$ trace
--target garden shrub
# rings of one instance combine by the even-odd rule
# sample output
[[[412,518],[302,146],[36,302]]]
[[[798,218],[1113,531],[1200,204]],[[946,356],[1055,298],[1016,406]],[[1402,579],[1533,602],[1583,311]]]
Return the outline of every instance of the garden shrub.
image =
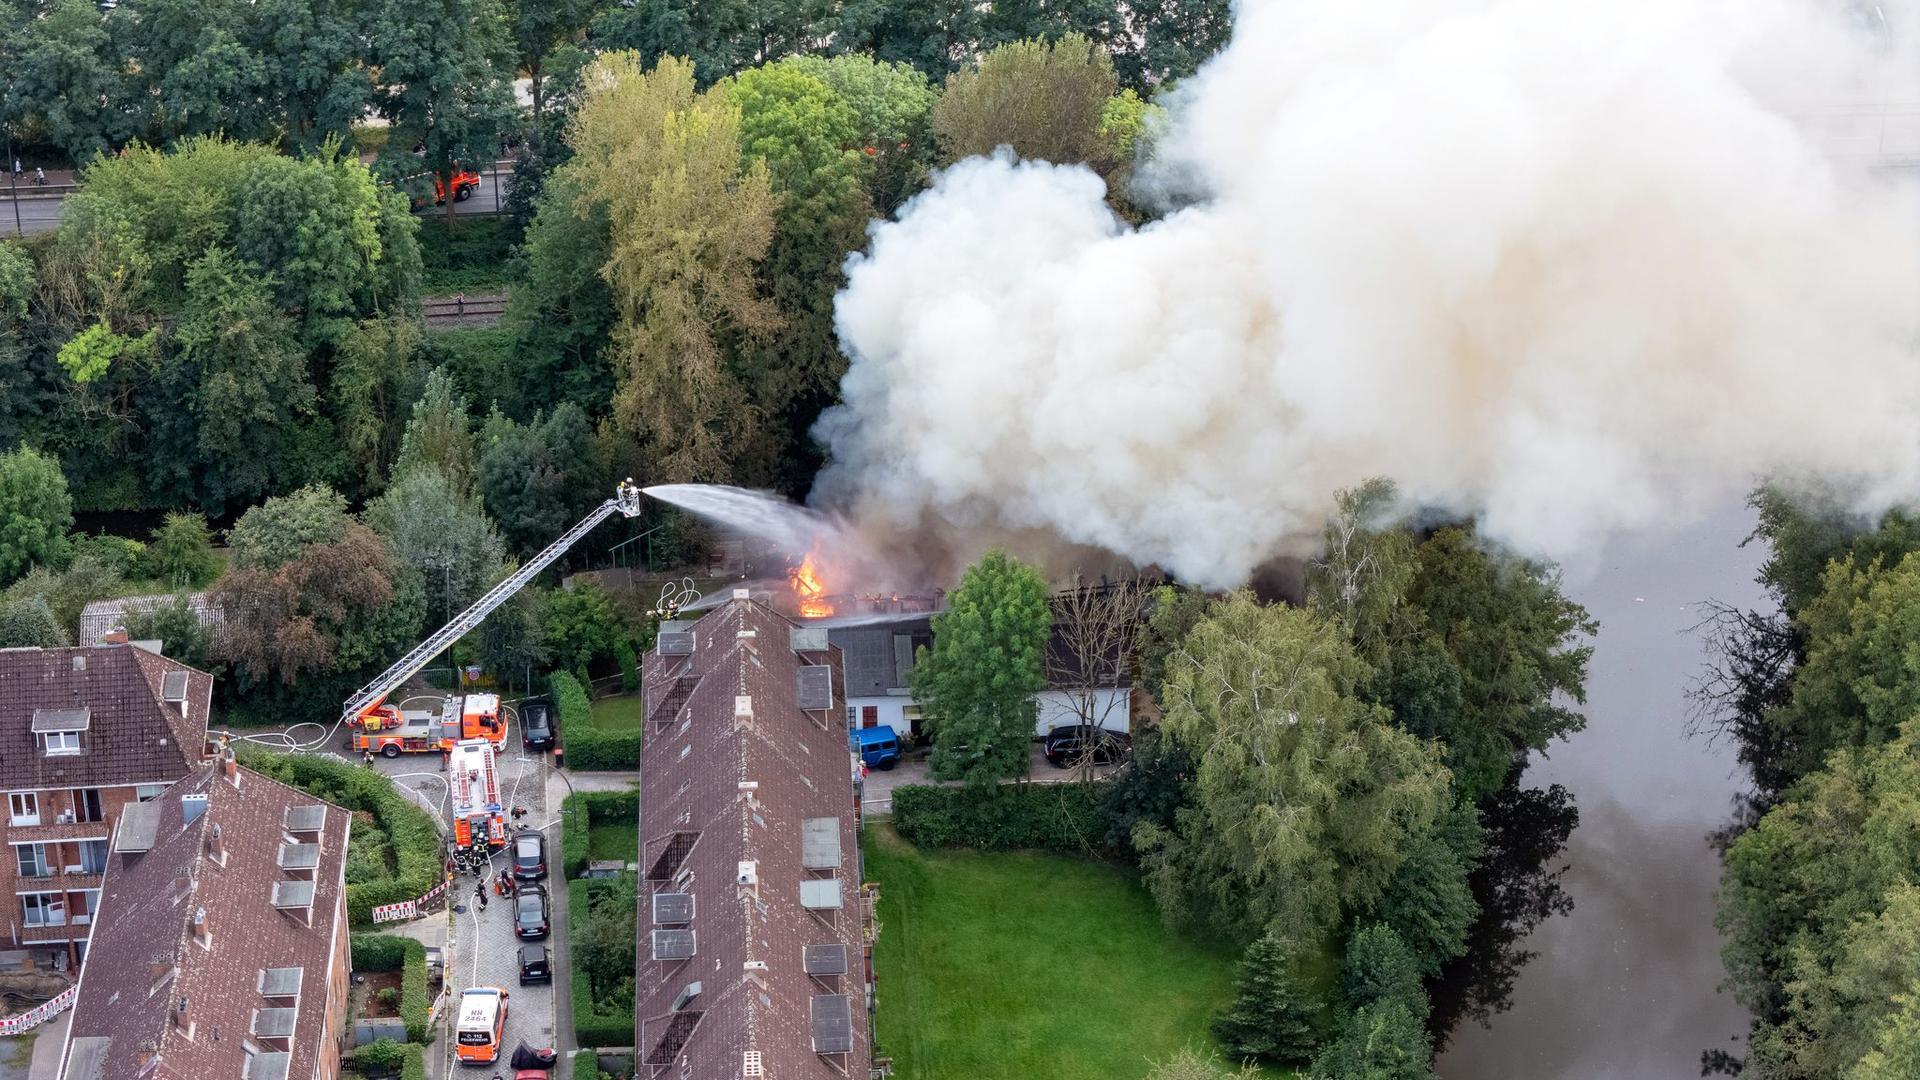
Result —
[[[404,1057],[401,1070],[401,1080],[427,1080],[424,1049],[421,1045],[410,1043],[403,1047]]]
[[[431,1041],[429,1014],[431,1002],[424,944],[414,939],[393,935],[371,934],[353,934],[350,940],[350,955],[352,968],[360,973],[402,971],[398,1011],[410,1042],[424,1043]]]
[[[905,785],[893,791],[893,826],[908,841],[922,847],[964,847],[990,850],[1035,849],[1106,855],[1107,828],[1103,813],[1105,793],[1102,783],[1021,784],[984,788]]]
[[[563,821],[561,845],[563,875],[568,878],[576,877],[585,870],[590,859],[590,830],[592,825],[613,822],[638,823],[638,792],[629,790],[577,792],[563,800]],[[567,826],[578,822],[576,828]]]
[[[581,770],[627,771],[638,768],[643,738],[642,731],[601,731],[593,725],[590,695],[578,675],[558,670],[549,676],[549,692],[554,700],[560,723],[560,736],[565,748],[565,761],[568,767]]]
[[[355,1051],[355,1065],[364,1073],[388,1075],[399,1070],[406,1056],[401,1043],[388,1038],[382,1038]]]
[[[259,772],[348,809],[369,812],[386,833],[395,857],[396,871],[394,877],[349,883],[346,890],[350,924],[362,928],[372,926],[371,912],[374,907],[419,898],[441,881],[444,874],[441,836],[434,818],[404,795],[381,773],[334,758],[315,754],[278,754],[241,745],[239,751],[246,764]]]
[[[630,978],[615,992],[596,997],[588,973],[589,964],[582,961],[583,942],[576,938],[573,943],[575,962],[570,973],[575,1039],[581,1047],[627,1046],[634,1039],[633,986]],[[612,893],[614,902],[634,896],[633,875],[623,875],[625,882],[620,879],[572,879],[568,883],[571,935],[588,924],[595,900]],[[630,945],[634,940],[630,931],[625,939]]]

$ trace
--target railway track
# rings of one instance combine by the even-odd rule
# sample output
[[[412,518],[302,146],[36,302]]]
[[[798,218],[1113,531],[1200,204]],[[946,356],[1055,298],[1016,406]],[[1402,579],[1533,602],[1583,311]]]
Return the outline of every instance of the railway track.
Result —
[[[423,301],[423,317],[429,328],[444,328],[497,325],[506,309],[508,297],[504,294],[431,298]]]

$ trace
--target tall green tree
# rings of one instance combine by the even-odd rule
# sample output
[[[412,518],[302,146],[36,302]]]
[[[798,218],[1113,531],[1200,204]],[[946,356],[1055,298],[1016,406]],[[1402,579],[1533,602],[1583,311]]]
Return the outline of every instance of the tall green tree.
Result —
[[[124,93],[141,137],[152,145],[163,145],[183,136],[220,133],[239,139],[260,139],[273,135],[276,117],[258,105],[266,80],[265,59],[245,44],[249,9],[230,0],[128,0],[114,9],[111,20],[120,50],[128,60]]]
[[[1297,976],[1286,943],[1272,935],[1263,935],[1248,948],[1238,970],[1235,998],[1229,1006],[1212,1018],[1210,1027],[1216,1039],[1235,1059],[1284,1064],[1307,1060],[1320,1042],[1315,1020],[1323,1007]]]
[[[1393,726],[1384,711],[1361,700],[1356,686],[1368,672],[1337,623],[1309,610],[1264,606],[1242,592],[1219,604],[1191,630],[1169,664],[1163,687],[1164,730],[1198,760],[1192,805],[1181,810],[1172,829],[1142,823],[1135,832],[1149,886],[1170,921],[1201,924],[1246,941],[1266,929],[1311,948],[1334,926],[1343,911],[1367,906],[1381,894],[1416,839],[1429,830],[1451,801],[1450,779],[1435,745]]]
[[[1100,136],[1104,104],[1117,92],[1117,79],[1109,53],[1080,34],[1068,34],[1053,43],[1033,38],[1000,46],[982,58],[976,68],[954,73],[931,114],[943,162],[992,153],[998,146],[1009,146],[1017,157],[1065,164],[1088,163],[1104,173],[1113,166],[1109,141]]]
[[[547,107],[547,78],[550,58],[556,50],[582,37],[599,4],[594,0],[513,0],[510,6],[512,37],[518,69],[528,73],[533,123],[537,126]]]
[[[129,613],[125,627],[132,640],[160,641],[164,655],[192,667],[211,670],[211,636],[208,628],[184,597],[175,597],[143,611]]]
[[[517,115],[511,85],[513,71],[510,17],[498,0],[378,0],[371,19],[370,66],[380,73],[373,104],[391,126],[381,158],[382,168],[394,179],[404,179],[422,172],[447,179],[460,167],[475,169],[491,165],[501,150],[501,137]],[[430,198],[433,180],[424,177],[410,184],[417,195]],[[445,196],[448,227],[454,227],[454,199],[450,184]]]
[[[596,483],[594,436],[584,414],[572,404],[563,404],[549,416],[536,415],[531,424],[520,425],[496,412],[482,425],[479,485],[487,511],[498,521],[511,550],[527,556],[539,551],[579,519],[603,497],[602,485]]]
[[[122,107],[122,75],[108,23],[92,0],[52,0],[37,17],[30,17],[9,33],[6,120],[11,131],[57,145],[75,162],[85,161],[123,141],[129,133],[129,119]]]
[[[1342,1026],[1339,1036],[1316,1058],[1309,1074],[1313,1080],[1432,1080],[1432,1045],[1418,1015],[1402,1001],[1388,1000],[1360,1007]]]
[[[935,744],[931,760],[932,773],[939,779],[961,779],[978,786],[1026,774],[1037,712],[1033,696],[1045,686],[1045,654],[1051,630],[1045,582],[1037,571],[996,549],[969,568],[949,598],[949,609],[933,617],[933,649],[923,651],[911,675],[913,695],[933,722]]]
[[[264,59],[261,110],[280,126],[283,146],[290,151],[318,149],[331,137],[349,138],[352,126],[361,120],[374,99],[373,79],[365,61],[367,4],[362,0],[254,0],[246,44]]]
[[[198,513],[173,512],[166,515],[161,526],[153,531],[147,553],[147,561],[153,575],[178,588],[195,588],[206,584],[218,574],[220,563],[212,548],[212,534],[205,517]]]
[[[270,280],[263,279],[258,267],[217,248],[196,261],[188,273],[185,304],[173,335],[175,350],[158,368],[144,396],[151,427],[150,486],[176,502],[216,507],[249,501],[271,490],[306,479],[293,436],[313,417],[318,393],[308,378],[307,358],[293,320],[274,306]]]
[[[1839,749],[1727,848],[1719,900],[1724,959],[1733,993],[1755,1016],[1744,1073],[1764,1080],[1841,1075],[1853,1069],[1878,1068],[1902,1051],[1899,1039],[1912,1017],[1900,1000],[1920,979],[1920,891],[1912,884],[1920,875],[1920,720],[1909,719],[1891,740],[1873,747]]]
[[[861,53],[832,56],[798,55],[782,59],[780,66],[812,76],[828,86],[853,110],[857,144],[868,157],[867,179],[874,216],[887,217],[923,185],[934,152],[930,115],[940,91],[922,72],[903,62],[882,62]]]
[[[71,640],[44,597],[30,596],[17,599],[0,600],[0,648],[55,648],[71,645]]]
[[[308,343],[337,343],[350,332],[355,315],[376,311],[394,298],[381,295],[372,268],[382,263],[381,195],[371,174],[354,158],[342,155],[338,144],[330,144],[312,157],[301,159],[276,157],[260,160],[247,173],[235,193],[234,249],[239,256],[272,272],[276,305],[299,316]]]
[[[1341,969],[1340,985],[1342,997],[1355,1009],[1382,1001],[1400,1001],[1418,1016],[1424,1016],[1429,1006],[1419,960],[1398,933],[1383,924],[1373,924],[1357,930],[1348,942]]]
[[[386,540],[389,549],[400,562],[423,574],[428,595],[445,602],[449,614],[463,610],[485,592],[498,577],[505,558],[504,544],[483,510],[478,493],[464,492],[438,466],[422,463],[396,475],[386,492],[369,504],[362,519]]]
[[[518,402],[503,396],[499,402],[518,420],[566,401],[595,419],[610,414],[618,374],[611,344],[615,318],[612,294],[600,271],[611,256],[612,232],[607,204],[587,197],[576,170],[560,167],[547,181],[520,251],[525,277],[511,292],[502,325],[514,334],[514,357],[518,370]]]
[[[309,546],[338,542],[351,522],[345,499],[326,485],[311,485],[285,495],[273,497],[243,513],[228,532],[227,540],[235,566],[258,569],[273,569],[292,559]]]
[[[749,163],[764,166],[780,203],[773,240],[759,271],[764,289],[782,316],[780,326],[745,351],[743,380],[772,429],[782,429],[776,460],[787,464],[787,475],[775,481],[794,489],[804,487],[818,462],[807,434],[823,408],[832,402],[845,365],[833,330],[834,297],[845,280],[841,268],[848,252],[862,246],[870,210],[857,119],[852,107],[823,81],[783,63],[748,69],[729,84],[728,95],[740,107],[743,150]]]
[[[33,566],[60,563],[68,549],[67,534],[72,525],[72,502],[64,475],[56,461],[28,447],[0,455],[0,583],[13,582]]]
[[[730,366],[729,343],[762,335],[778,325],[778,313],[759,292],[755,270],[771,242],[776,202],[764,163],[742,164],[740,111],[722,86],[696,95],[691,66],[669,58],[647,73],[634,53],[603,55],[589,74],[587,95],[576,117],[572,137],[577,156],[566,168],[580,179],[583,199],[606,206],[614,243],[603,269],[618,319],[613,338],[620,371],[613,416],[622,430],[646,439],[661,480],[732,480],[742,457],[767,457],[763,427],[737,372]]]
[[[409,415],[409,403],[419,401],[425,377],[421,355],[423,340],[420,322],[409,318],[382,317],[363,320],[339,343],[326,393],[326,407],[353,479],[363,491],[379,490],[398,454]]]
[[[403,435],[392,475],[397,477],[423,466],[434,466],[447,478],[455,492],[463,494],[473,491],[478,473],[478,447],[467,398],[459,391],[450,373],[443,367],[428,374],[421,396],[415,403]]]
[[[1232,33],[1232,9],[1229,0],[1136,0],[1127,5],[1128,36],[1139,47],[1120,51],[1116,59],[1128,84],[1140,89],[1169,85],[1193,75],[1201,65],[1225,47]]]

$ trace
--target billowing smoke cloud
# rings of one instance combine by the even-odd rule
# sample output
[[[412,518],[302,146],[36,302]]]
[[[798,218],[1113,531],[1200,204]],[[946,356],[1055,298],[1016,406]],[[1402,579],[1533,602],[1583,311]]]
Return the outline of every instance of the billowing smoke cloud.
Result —
[[[946,171],[852,262],[837,321],[852,366],[821,430],[834,458],[815,496],[870,516],[1054,532],[1211,585],[1236,584],[1259,562],[1316,537],[1335,490],[1376,474],[1395,478],[1409,503],[1480,515],[1488,531],[1526,550],[1561,556],[1611,529],[1651,527],[1767,475],[1832,481],[1866,506],[1905,500],[1920,490],[1920,221],[1912,189],[1868,168],[1888,137],[1874,115],[1834,127],[1835,106],[1920,101],[1920,66],[1892,40],[1906,12],[1771,0],[1245,0],[1231,47],[1181,89],[1143,180],[1145,190],[1182,191],[1186,206],[1134,231],[1105,209],[1101,181],[1082,168],[975,158]]]

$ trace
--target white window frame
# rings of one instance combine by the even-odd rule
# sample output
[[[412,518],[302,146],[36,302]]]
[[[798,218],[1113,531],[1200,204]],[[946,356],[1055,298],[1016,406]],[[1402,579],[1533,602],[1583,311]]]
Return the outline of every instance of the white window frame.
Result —
[[[22,926],[35,929],[63,927],[68,925],[65,896],[59,892],[25,892],[20,894],[22,909]],[[36,909],[35,900],[41,901],[38,907],[44,913],[37,922],[33,914]]]
[[[10,824],[15,827],[36,826],[41,823],[38,796],[36,791],[17,791],[9,793]]]
[[[50,857],[49,844],[44,842],[13,843],[16,875],[23,880],[47,878],[54,876],[59,870]],[[27,863],[24,856],[28,850],[33,851],[40,873],[33,873]]]
[[[73,841],[78,853],[78,864],[81,868],[80,873],[89,874],[102,874],[105,870],[110,849],[106,838],[87,838]],[[89,865],[86,855],[89,845],[98,845],[99,858],[96,863]]]
[[[82,752],[81,733],[76,731],[42,733],[44,756],[65,756],[76,755]]]
[[[164,784],[135,785],[135,799],[139,802],[145,802],[152,801],[161,797],[169,785]]]
[[[100,823],[105,821],[105,798],[101,788],[72,788],[69,792],[75,823]],[[91,793],[93,803],[98,807],[98,814],[83,819],[80,814],[87,811],[87,793]]]

